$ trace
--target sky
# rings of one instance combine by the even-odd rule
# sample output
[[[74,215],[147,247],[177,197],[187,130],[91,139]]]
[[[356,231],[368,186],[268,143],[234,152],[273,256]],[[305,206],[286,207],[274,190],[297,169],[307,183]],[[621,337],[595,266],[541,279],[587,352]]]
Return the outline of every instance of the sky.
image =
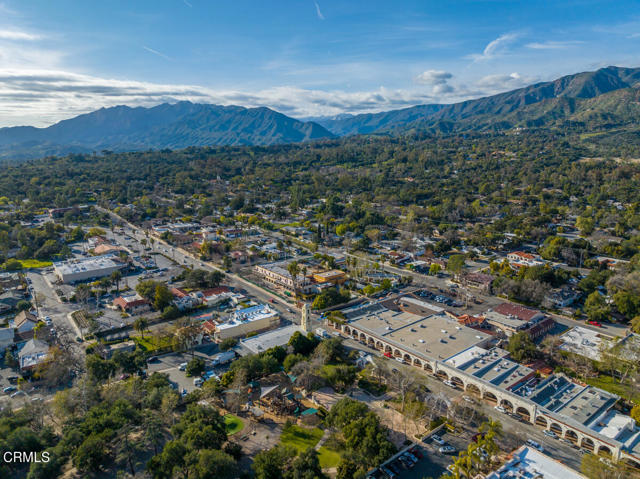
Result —
[[[134,1],[0,0],[0,126],[32,125],[40,127],[93,110],[117,105],[146,106],[183,100],[227,105],[266,106],[296,118],[375,112],[428,103],[452,103],[515,89],[529,84],[610,65],[640,67],[640,4],[636,1],[578,1],[370,0],[272,0],[138,0]]]

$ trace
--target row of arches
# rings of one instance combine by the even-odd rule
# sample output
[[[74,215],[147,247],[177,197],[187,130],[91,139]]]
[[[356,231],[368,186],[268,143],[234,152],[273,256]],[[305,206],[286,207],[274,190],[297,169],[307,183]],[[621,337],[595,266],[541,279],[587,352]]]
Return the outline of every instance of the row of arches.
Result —
[[[544,429],[554,432],[557,436],[568,440],[577,446],[593,453],[611,457],[613,453],[611,448],[604,444],[596,443],[588,436],[580,436],[577,432],[554,421],[550,421],[542,415],[534,415],[529,409],[520,405],[516,405],[507,398],[499,398],[493,391],[483,391],[475,384],[471,382],[465,383],[463,379],[440,368],[435,369],[435,365],[426,360],[422,360],[411,355],[382,341],[348,326],[334,325],[340,330],[354,339],[372,348],[383,352],[386,356],[400,359],[403,363],[421,368],[428,373],[433,374],[442,381],[448,381],[458,388],[494,406],[498,405],[508,412],[517,414],[525,421],[536,425]],[[627,459],[629,465],[640,469],[640,464],[631,459]]]

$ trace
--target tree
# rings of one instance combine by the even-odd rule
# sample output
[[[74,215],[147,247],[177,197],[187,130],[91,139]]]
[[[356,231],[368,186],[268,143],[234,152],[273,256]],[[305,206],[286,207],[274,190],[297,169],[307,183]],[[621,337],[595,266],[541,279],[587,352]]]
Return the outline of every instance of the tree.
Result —
[[[143,317],[139,317],[134,321],[133,326],[133,328],[138,332],[141,334],[141,338],[144,339],[144,333],[145,329],[147,329],[149,323],[147,318]]]
[[[432,263],[429,268],[429,275],[437,275],[441,270],[441,265],[437,263]]]
[[[118,270],[112,272],[110,276],[111,280],[116,286],[116,294],[119,294],[119,283],[122,278],[122,273]]]
[[[204,371],[205,367],[205,363],[203,359],[199,357],[195,357],[188,362],[186,368],[186,374],[188,377],[197,376],[201,375]]]
[[[195,469],[196,479],[233,479],[237,477],[238,471],[238,467],[233,457],[222,451],[214,449],[205,449],[198,452],[198,460]]]
[[[93,237],[96,236],[103,236],[107,233],[104,229],[96,227],[91,227],[87,232],[85,236],[87,238]]]
[[[289,446],[278,445],[271,449],[262,451],[255,456],[252,466],[256,479],[283,479],[283,469],[291,460],[296,454],[296,450]]]
[[[451,255],[447,263],[446,269],[455,275],[459,275],[462,271],[465,265],[465,261],[466,259],[465,255],[457,254],[453,254],[455,255]]]
[[[587,298],[585,302],[584,310],[586,314],[590,320],[597,321],[601,322],[607,320],[609,316],[609,308],[601,294],[597,291],[593,291]]]
[[[510,337],[506,348],[509,352],[514,360],[519,362],[531,360],[537,358],[537,349],[535,344],[527,332],[519,332],[514,334]]]
[[[91,379],[96,382],[103,382],[109,379],[115,372],[115,367],[113,362],[109,360],[105,360],[95,354],[87,355],[86,362],[86,367]]]
[[[168,288],[164,283],[159,283],[156,287],[154,297],[154,308],[159,311],[162,311],[165,307],[170,305],[173,300],[173,296],[171,292]]]
[[[635,317],[631,320],[631,328],[635,333],[640,334],[640,315]]]
[[[107,458],[107,444],[102,438],[95,434],[90,434],[76,450],[73,456],[73,463],[80,471],[87,472],[99,472]]]
[[[636,424],[640,426],[640,405],[636,404],[631,410],[630,412],[630,416],[636,421]]]
[[[589,217],[581,216],[576,219],[576,228],[580,230],[581,234],[585,236],[590,235],[594,230],[595,224],[593,219]]]
[[[224,339],[220,342],[219,346],[219,350],[224,352],[233,348],[238,344],[238,342],[237,338],[230,338],[232,337]]]
[[[299,265],[297,261],[291,261],[287,266],[287,270],[291,276],[294,293],[297,297],[298,286],[297,282],[297,278],[301,271]]]
[[[369,409],[367,405],[361,402],[346,397],[341,399],[333,405],[329,413],[326,417],[327,424],[338,429],[342,429],[346,425],[354,421],[368,413]]]
[[[309,448],[294,459],[290,467],[285,472],[284,479],[327,479],[327,475],[323,474],[319,462],[317,450]]]

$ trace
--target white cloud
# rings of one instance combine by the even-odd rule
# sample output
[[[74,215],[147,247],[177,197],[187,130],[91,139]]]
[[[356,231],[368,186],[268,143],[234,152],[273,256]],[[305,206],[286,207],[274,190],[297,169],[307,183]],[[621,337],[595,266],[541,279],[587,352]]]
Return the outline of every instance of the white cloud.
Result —
[[[0,40],[26,41],[32,41],[42,39],[39,35],[34,34],[23,31],[15,30],[0,29]]]
[[[542,42],[532,42],[525,45],[528,49],[545,50],[551,50],[566,49],[583,43],[585,42],[579,41],[546,41]]]
[[[476,82],[476,87],[488,93],[495,93],[523,87],[534,82],[535,78],[526,77],[522,77],[517,71],[510,74],[497,74],[485,76]]]
[[[481,54],[473,54],[467,57],[475,61],[480,61],[489,60],[505,53],[508,45],[518,38],[518,35],[514,33],[508,33],[503,35],[488,43]]]
[[[314,1],[317,17],[321,20],[325,20],[325,18],[323,14],[317,1]]]
[[[450,73],[445,71],[439,70],[427,70],[422,73],[416,77],[416,82],[431,85],[439,85],[447,83],[447,81],[454,76]]]
[[[168,60],[172,60],[170,57],[156,50],[149,47],[143,45],[142,48],[147,51],[155,55],[165,59]]]

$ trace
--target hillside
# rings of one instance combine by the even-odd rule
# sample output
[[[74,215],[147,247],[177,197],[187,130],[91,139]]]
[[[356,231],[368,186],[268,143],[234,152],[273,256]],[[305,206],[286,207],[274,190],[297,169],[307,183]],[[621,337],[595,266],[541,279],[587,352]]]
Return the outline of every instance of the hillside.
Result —
[[[635,106],[619,105],[628,97],[634,97],[634,89],[640,87],[640,68],[607,67],[593,72],[586,72],[565,76],[554,81],[544,82],[496,95],[449,105],[425,105],[374,114],[359,115],[331,120],[316,120],[334,133],[340,135],[359,134],[388,131],[398,133],[415,130],[424,130],[443,133],[476,130],[503,130],[518,126],[527,127],[548,127],[557,126],[565,120],[583,122],[594,127],[605,126],[613,120],[616,124],[632,122],[635,117]],[[583,100],[593,99],[590,103]]]
[[[303,122],[266,108],[246,108],[235,106],[222,106],[180,102],[175,104],[162,104],[151,108],[120,106],[102,109],[57,123],[47,128],[19,127],[0,129],[0,157],[18,159],[31,158],[51,154],[107,150],[122,151],[169,148],[176,149],[191,146],[230,145],[267,145],[300,142],[335,136],[321,126],[312,122]]]

